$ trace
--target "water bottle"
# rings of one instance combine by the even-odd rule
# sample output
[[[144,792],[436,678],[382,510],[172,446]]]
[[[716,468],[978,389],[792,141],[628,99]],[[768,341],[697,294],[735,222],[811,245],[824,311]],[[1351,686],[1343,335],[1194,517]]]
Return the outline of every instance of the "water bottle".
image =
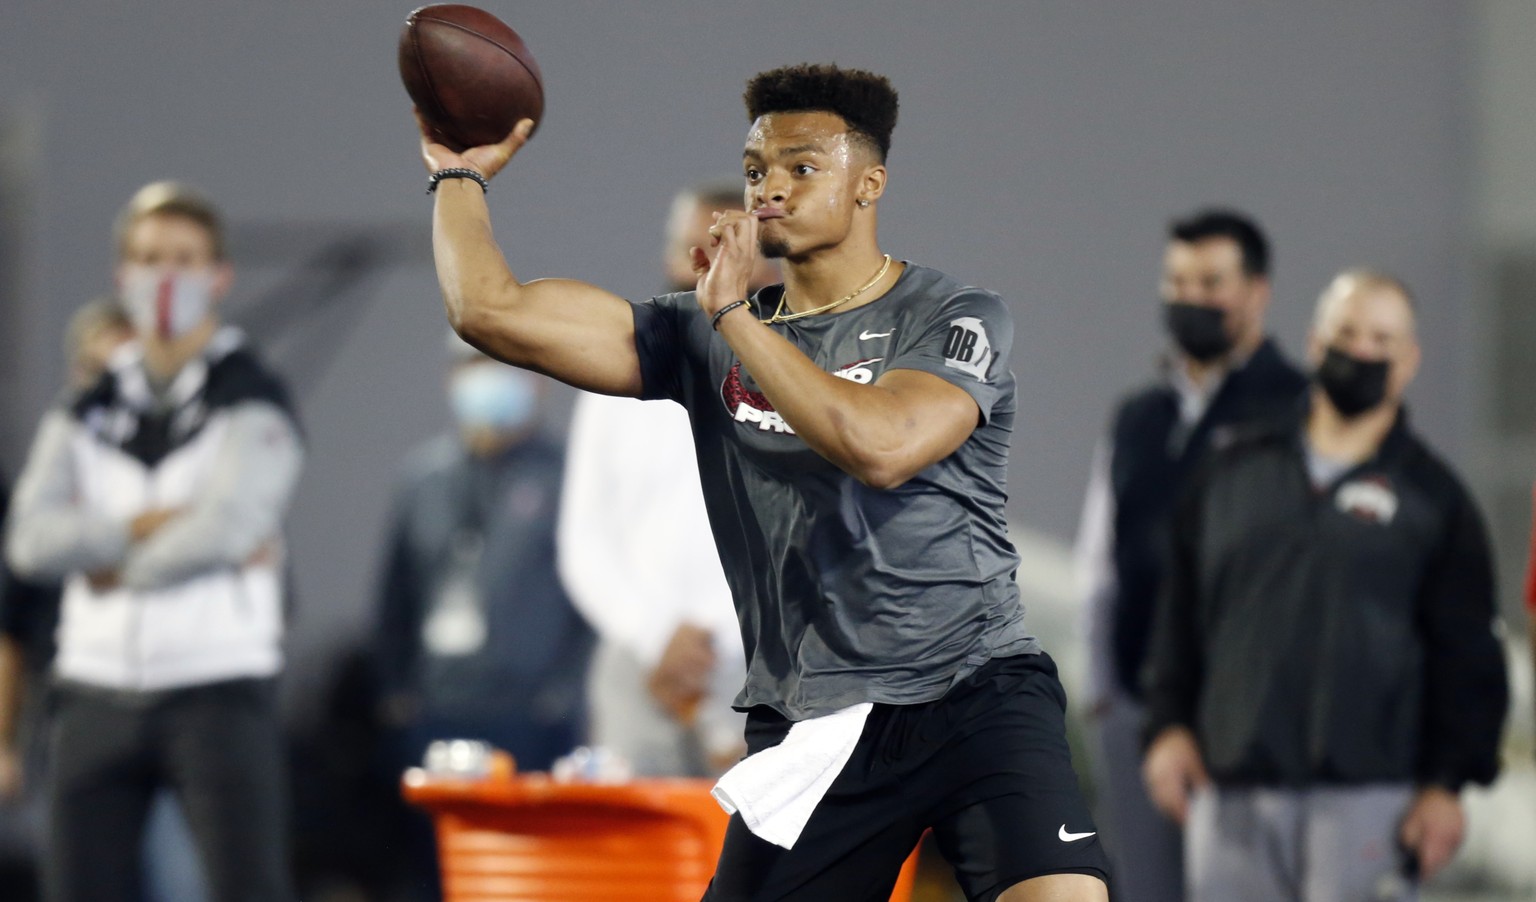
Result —
[[[633,776],[631,764],[622,756],[608,748],[582,746],[574,749],[571,753],[556,760],[551,771],[552,778],[558,782],[581,782],[611,784],[628,782]]]
[[[489,743],[480,740],[452,739],[432,741],[427,748],[424,759],[424,769],[429,776],[437,778],[484,779],[491,774],[492,748]]]

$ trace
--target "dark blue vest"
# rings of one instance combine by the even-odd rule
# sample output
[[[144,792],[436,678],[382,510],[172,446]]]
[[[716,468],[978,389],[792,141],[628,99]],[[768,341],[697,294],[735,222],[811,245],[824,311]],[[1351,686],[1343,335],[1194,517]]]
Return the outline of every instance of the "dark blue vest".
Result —
[[[1118,594],[1114,600],[1111,639],[1117,681],[1131,696],[1140,698],[1140,673],[1147,654],[1155,604],[1163,576],[1170,516],[1184,484],[1210,447],[1226,442],[1234,426],[1290,412],[1308,383],[1305,375],[1284,358],[1272,341],[1266,340],[1242,368],[1229,374],[1199,421],[1188,427],[1179,422],[1179,393],[1163,382],[1134,393],[1120,405],[1112,422],[1110,476],[1115,503],[1113,562],[1118,582]]]

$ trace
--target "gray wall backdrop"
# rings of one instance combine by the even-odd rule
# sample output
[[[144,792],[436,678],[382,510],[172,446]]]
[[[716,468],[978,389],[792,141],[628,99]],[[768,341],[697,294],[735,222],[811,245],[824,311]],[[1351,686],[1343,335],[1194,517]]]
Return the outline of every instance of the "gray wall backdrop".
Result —
[[[1249,208],[1269,227],[1277,249],[1275,333],[1299,351],[1312,300],[1334,270],[1364,261],[1400,272],[1421,294],[1426,363],[1413,399],[1421,428],[1455,459],[1468,424],[1469,340],[1463,317],[1469,182],[1466,6],[1439,0],[916,3],[825,0],[487,3],[483,4],[523,32],[545,72],[548,112],[538,136],[491,191],[498,235],[519,275],[575,275],[638,298],[659,286],[660,225],[672,190],[702,176],[735,174],[746,123],[738,95],[751,73],[783,63],[825,60],[887,73],[903,97],[882,221],[885,249],[997,290],[1013,300],[1020,325],[1013,363],[1022,387],[1009,510],[1014,518],[1065,539],[1074,531],[1090,453],[1114,396],[1149,374],[1160,345],[1154,294],[1165,220],[1207,201]],[[312,454],[290,522],[301,600],[294,635],[301,668],[363,626],[389,482],[405,450],[446,423],[441,396],[443,325],[428,253],[429,206],[406,98],[395,74],[394,43],[410,3],[340,0],[314,4],[161,0],[152,4],[11,0],[0,42],[0,200],[9,215],[0,286],[10,297],[0,315],[0,461],[14,474],[35,421],[61,375],[57,338],[71,308],[109,285],[111,216],[139,184],[175,176],[213,191],[237,228],[236,265],[244,264],[234,306],[273,289],[312,243],[356,227],[394,229],[403,235],[365,310],[311,321],[304,336],[320,344],[298,389]]]

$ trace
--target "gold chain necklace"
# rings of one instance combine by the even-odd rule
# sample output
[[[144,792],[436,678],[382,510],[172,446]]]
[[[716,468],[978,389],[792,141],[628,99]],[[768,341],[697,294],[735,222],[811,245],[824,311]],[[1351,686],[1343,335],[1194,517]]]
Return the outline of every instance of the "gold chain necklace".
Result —
[[[879,282],[887,273],[893,260],[889,254],[884,254],[883,264],[873,278],[851,293],[829,304],[809,310],[783,315],[787,292],[783,293],[774,314],[762,322],[766,324],[776,324],[785,323],[829,311],[852,300]]]

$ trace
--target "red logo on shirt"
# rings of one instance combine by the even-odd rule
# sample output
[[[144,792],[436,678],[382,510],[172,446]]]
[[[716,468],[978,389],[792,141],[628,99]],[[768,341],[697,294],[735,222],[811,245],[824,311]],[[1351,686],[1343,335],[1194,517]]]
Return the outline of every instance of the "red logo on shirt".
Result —
[[[722,383],[721,394],[727,411],[737,423],[754,423],[759,430],[787,434],[795,434],[793,430],[776,411],[765,395],[749,386],[751,379],[750,374],[744,372],[738,360],[731,367]],[[834,376],[861,384],[868,384],[874,380],[874,372],[869,366],[880,361],[884,358],[868,358],[843,366],[830,373]]]
[[[738,360],[731,367],[722,383],[721,394],[727,411],[737,423],[754,423],[759,430],[780,433],[795,434],[793,430],[776,411],[765,395],[747,387],[746,381],[751,379],[749,373],[744,377],[741,364]]]

